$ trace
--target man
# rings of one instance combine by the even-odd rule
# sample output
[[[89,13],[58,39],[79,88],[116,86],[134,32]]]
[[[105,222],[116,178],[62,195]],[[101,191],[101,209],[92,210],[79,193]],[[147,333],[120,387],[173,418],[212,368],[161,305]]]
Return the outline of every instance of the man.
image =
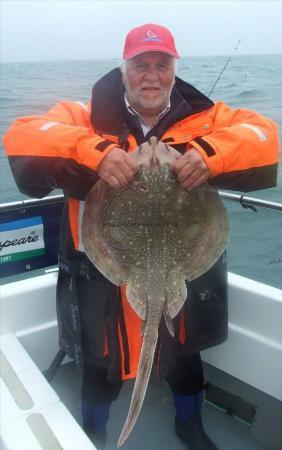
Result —
[[[19,118],[7,133],[4,141],[14,176],[20,190],[29,196],[42,197],[58,186],[64,190],[65,206],[62,222],[57,299],[60,345],[69,355],[82,363],[82,415],[84,428],[94,442],[104,442],[111,403],[118,395],[123,380],[135,377],[141,345],[140,321],[128,303],[123,289],[118,289],[104,278],[85,256],[80,237],[80,228],[84,199],[91,188],[100,177],[117,190],[131,181],[138,169],[129,153],[151,136],[156,136],[184,154],[175,164],[175,171],[179,182],[184,189],[192,189],[207,181],[217,187],[247,191],[276,186],[279,141],[277,127],[273,122],[252,111],[231,109],[224,103],[214,103],[191,85],[175,76],[175,63],[179,57],[170,30],[155,24],[146,24],[130,31],[126,37],[122,69],[115,69],[103,77],[94,85],[90,105],[84,105],[78,102],[61,102],[45,115]],[[162,325],[156,357],[156,370],[160,377],[165,376],[173,395],[176,410],[175,431],[191,450],[212,450],[217,448],[204,431],[201,419],[204,385],[200,350],[223,342],[227,336],[227,302],[226,259],[224,254],[210,271],[187,285],[189,300],[174,321],[177,338],[172,338]],[[81,329],[73,325],[72,317],[78,306]]]

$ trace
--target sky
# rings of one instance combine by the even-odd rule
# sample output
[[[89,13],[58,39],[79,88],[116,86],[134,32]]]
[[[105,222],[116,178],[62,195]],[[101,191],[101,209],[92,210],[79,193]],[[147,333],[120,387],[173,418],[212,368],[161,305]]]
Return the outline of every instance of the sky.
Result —
[[[1,40],[1,62],[38,61],[121,58],[125,35],[131,28],[146,23],[157,23],[168,27],[173,33],[180,56],[217,55],[228,55],[233,53],[239,39],[242,39],[237,54],[282,54],[282,1],[242,1],[211,1],[167,0],[154,1],[146,0],[142,1],[62,0],[0,0]]]

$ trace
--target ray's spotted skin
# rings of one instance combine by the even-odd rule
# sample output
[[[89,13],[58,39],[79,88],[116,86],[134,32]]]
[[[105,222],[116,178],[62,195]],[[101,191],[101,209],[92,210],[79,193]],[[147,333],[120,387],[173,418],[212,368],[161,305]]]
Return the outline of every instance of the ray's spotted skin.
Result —
[[[82,225],[82,238],[86,253],[95,266],[115,285],[126,285],[126,293],[129,302],[143,322],[143,340],[137,375],[127,418],[117,445],[122,445],[129,435],[136,421],[144,400],[154,358],[160,321],[163,315],[170,334],[174,337],[174,332],[172,319],[179,313],[187,297],[185,280],[190,281],[206,272],[216,262],[226,247],[229,234],[229,224],[226,211],[216,191],[207,184],[190,191],[182,189],[176,178],[173,168],[174,163],[181,155],[174,149],[152,137],[149,141],[141,145],[131,154],[137,161],[139,170],[132,181],[125,187],[118,190],[110,187],[107,183],[101,180],[96,184],[87,197]]]

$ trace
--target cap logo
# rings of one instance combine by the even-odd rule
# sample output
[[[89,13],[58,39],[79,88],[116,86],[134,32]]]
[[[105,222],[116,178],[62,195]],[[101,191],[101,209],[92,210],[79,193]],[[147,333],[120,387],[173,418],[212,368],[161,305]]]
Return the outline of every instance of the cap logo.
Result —
[[[161,40],[159,36],[154,32],[152,30],[148,30],[143,37],[143,42],[151,42],[149,41],[161,42]]]

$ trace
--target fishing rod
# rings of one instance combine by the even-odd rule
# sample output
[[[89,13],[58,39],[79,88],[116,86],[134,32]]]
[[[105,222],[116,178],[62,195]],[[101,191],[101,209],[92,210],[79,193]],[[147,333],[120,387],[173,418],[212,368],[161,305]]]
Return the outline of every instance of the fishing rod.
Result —
[[[226,69],[230,61],[234,55],[238,48],[242,40],[241,38],[240,38],[237,43],[233,51],[233,54],[229,56],[223,68],[220,73],[211,90],[209,94],[208,93],[208,97],[210,97],[212,93],[220,79],[222,75]]]

